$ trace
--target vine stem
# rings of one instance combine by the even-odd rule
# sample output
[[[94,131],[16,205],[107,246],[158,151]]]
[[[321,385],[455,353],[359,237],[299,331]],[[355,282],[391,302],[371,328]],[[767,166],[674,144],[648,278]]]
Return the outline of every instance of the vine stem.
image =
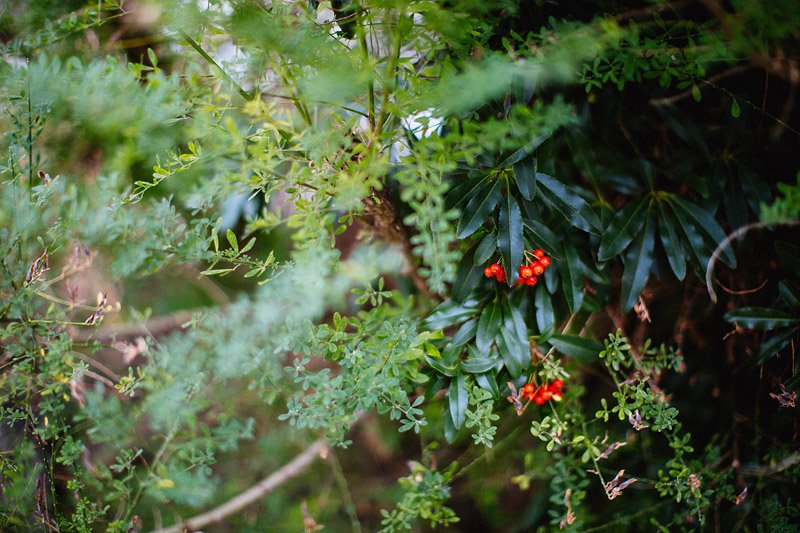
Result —
[[[706,270],[706,275],[705,280],[710,299],[713,303],[717,303],[717,295],[713,281],[713,274],[716,263],[724,249],[730,245],[732,241],[741,237],[745,234],[752,230],[777,225],[787,225],[791,226],[800,225],[800,220],[784,220],[775,222],[756,222],[748,224],[739,228],[727,236],[716,248],[713,252],[709,260]]]

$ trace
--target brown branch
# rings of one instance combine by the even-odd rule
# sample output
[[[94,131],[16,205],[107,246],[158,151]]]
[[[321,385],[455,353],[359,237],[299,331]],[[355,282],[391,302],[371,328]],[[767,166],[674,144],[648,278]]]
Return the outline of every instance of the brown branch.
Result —
[[[440,296],[432,291],[428,285],[427,281],[420,273],[416,265],[416,258],[413,253],[413,247],[410,241],[408,230],[400,219],[394,206],[386,191],[385,191],[375,192],[362,200],[365,211],[362,220],[381,238],[390,244],[400,246],[408,266],[407,273],[418,290],[430,299],[441,300]]]
[[[159,533],[181,533],[185,531],[196,531],[208,525],[220,522],[227,517],[236,513],[263,497],[287,481],[299,475],[317,458],[321,456],[327,446],[325,439],[319,439],[288,463],[250,488],[217,507],[209,511],[167,528],[155,530]]]
[[[118,340],[133,340],[139,337],[160,337],[179,329],[185,323],[191,320],[192,312],[188,311],[179,311],[172,314],[155,317],[145,323],[135,324],[105,325],[96,330],[77,330],[71,327],[70,336],[74,341],[85,342],[91,339],[103,339],[114,338]]]
[[[738,74],[750,68],[750,65],[738,65],[716,74],[705,79],[698,79],[699,82],[713,87],[715,82],[730,76]],[[668,105],[672,105],[679,101],[689,97],[692,93],[692,87],[680,93],[667,97],[650,99],[649,104],[655,107],[658,107]]]
[[[327,443],[325,439],[318,439],[291,461],[280,468],[248,489],[213,509],[167,528],[161,528],[150,533],[181,533],[185,531],[195,531],[205,526],[220,522],[227,517],[236,513],[265,496],[286,482],[302,473],[318,457],[323,459],[327,457]],[[359,413],[349,428],[351,429],[368,417],[368,413]]]

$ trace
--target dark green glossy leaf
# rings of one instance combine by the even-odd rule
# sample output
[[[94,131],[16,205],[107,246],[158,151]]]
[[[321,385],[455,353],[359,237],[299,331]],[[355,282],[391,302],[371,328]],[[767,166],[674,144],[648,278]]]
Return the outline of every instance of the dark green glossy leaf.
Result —
[[[463,301],[468,298],[484,277],[484,267],[475,263],[473,259],[475,252],[479,245],[474,245],[465,254],[461,259],[456,272],[456,276],[451,293],[452,298],[457,301]]]
[[[435,370],[443,375],[451,377],[455,375],[457,371],[457,361],[451,361],[441,357],[437,357],[425,356],[425,359],[428,365]]]
[[[488,264],[489,261],[495,253],[497,248],[497,236],[493,230],[482,239],[478,245],[473,258],[474,264],[485,268]]]
[[[526,158],[513,165],[514,174],[517,187],[520,193],[525,199],[530,201],[534,198],[536,190],[536,181],[535,158]]]
[[[778,286],[779,293],[786,305],[793,309],[800,310],[800,285],[790,280],[782,280]]]
[[[562,285],[564,293],[571,314],[573,314],[580,309],[583,299],[584,294],[583,290],[584,288],[582,264],[578,257],[577,252],[573,245],[568,241],[563,241],[564,259],[556,263],[558,270],[561,275]]]
[[[462,180],[450,189],[444,198],[445,204],[448,209],[461,208],[473,198],[480,195],[484,194],[488,188],[490,184],[485,175],[478,175],[480,176],[467,178]]]
[[[460,363],[462,370],[468,373],[473,374],[483,373],[487,372],[495,367],[499,361],[499,357],[490,357],[471,357]]]
[[[548,340],[558,351],[568,356],[578,360],[590,362],[598,359],[600,353],[604,347],[594,340],[573,335],[568,335],[554,334]]]
[[[589,205],[576,191],[550,176],[537,171],[537,189],[543,201],[556,210],[559,214],[573,225],[586,232],[599,234],[602,229],[599,220]]]
[[[716,247],[726,239],[726,234],[711,214],[698,206],[675,195],[671,195],[671,200],[675,212],[683,211],[696,227],[705,240],[709,250],[713,251]],[[736,258],[730,246],[726,246],[720,253],[720,259],[733,269],[736,265]],[[702,269],[706,265],[701,265]]]
[[[481,313],[478,323],[476,334],[476,346],[479,352],[487,354],[492,342],[500,330],[502,319],[502,312],[500,304],[497,301],[493,300],[486,305]]]
[[[450,415],[456,429],[458,429],[464,424],[468,402],[468,395],[465,383],[465,376],[459,372],[451,382],[447,395]]]
[[[478,299],[471,299],[460,303],[454,300],[450,299],[437,306],[435,310],[422,322],[422,326],[426,329],[431,330],[443,329],[461,322],[478,314],[480,302]]]
[[[552,305],[551,297],[547,290],[543,287],[537,286],[535,290],[535,306],[536,310],[535,314],[536,318],[536,322],[540,332],[543,332],[554,325],[555,321],[554,312]]]
[[[762,364],[786,347],[790,342],[794,335],[798,333],[798,328],[790,328],[775,332],[772,336],[761,344],[756,360],[756,364]]]
[[[528,216],[524,221],[524,226],[527,231],[535,247],[541,247],[552,259],[561,260],[561,253],[557,247],[561,239],[554,234],[548,227],[539,221]]]
[[[653,259],[654,237],[654,225],[652,217],[648,215],[644,228],[639,234],[625,255],[624,268],[621,284],[620,307],[624,313],[631,309],[647,283]]]
[[[462,346],[473,339],[476,336],[478,320],[473,318],[461,325],[454,335],[450,344],[453,348]]]
[[[444,434],[445,438],[448,443],[453,443],[455,439],[457,434],[457,430],[454,423],[449,409],[444,409],[443,421],[444,429]]]
[[[684,249],[691,258],[696,270],[700,271],[704,271],[710,258],[710,253],[701,235],[689,218],[682,211],[676,210],[672,203],[668,202],[671,211],[677,221],[676,226],[683,240],[685,245]]]
[[[494,372],[490,372],[492,371],[474,375],[476,382],[482,389],[487,390],[492,393],[492,397],[496,399],[499,398],[500,394],[499,388],[497,384]]]
[[[482,191],[471,199],[467,204],[463,211],[462,217],[458,226],[458,238],[464,238],[470,235],[482,226],[486,219],[495,209],[503,196],[500,184],[502,180],[493,180],[487,192]]]
[[[530,141],[524,146],[513,153],[499,164],[496,166],[499,168],[509,167],[519,162],[528,157],[545,141],[550,137],[550,133],[538,136]]]
[[[498,350],[506,368],[512,377],[516,378],[520,376],[525,366],[520,360],[519,351],[520,348],[513,334],[513,332],[502,327],[496,339]]]
[[[511,195],[509,190],[502,202],[500,208],[498,223],[497,246],[501,254],[506,271],[507,283],[512,286],[518,278],[524,251],[524,242],[520,209],[516,199]]]
[[[637,201],[628,203],[616,216],[602,237],[597,257],[601,261],[608,261],[623,252],[630,244],[638,233],[642,230],[643,224],[648,214],[650,203],[649,197]]]
[[[746,328],[764,330],[768,330],[791,326],[800,322],[800,317],[795,314],[791,314],[781,310],[771,308],[757,307],[745,307],[730,311],[724,315],[725,320],[732,323],[736,323]]]
[[[507,345],[510,349],[513,342],[516,346],[509,355],[515,358],[515,367],[518,366],[524,371],[530,364],[530,344],[526,325],[522,314],[518,307],[507,300],[503,310],[503,335]],[[509,363],[504,359],[507,367]]]
[[[686,255],[681,241],[678,236],[677,223],[673,217],[669,216],[663,204],[659,201],[658,206],[659,236],[668,259],[670,266],[678,279],[683,280],[686,273]]]

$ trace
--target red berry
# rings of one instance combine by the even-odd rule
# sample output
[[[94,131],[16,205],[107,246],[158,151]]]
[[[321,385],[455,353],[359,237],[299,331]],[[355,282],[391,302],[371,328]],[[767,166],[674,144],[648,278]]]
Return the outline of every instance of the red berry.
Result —
[[[494,274],[491,267],[487,267],[484,269],[484,273],[485,277],[490,278],[494,276]]]
[[[549,267],[551,263],[551,259],[546,256],[544,256],[539,259],[539,263],[545,268]]]
[[[498,263],[494,263],[488,267],[492,270],[492,275],[496,276],[502,269],[502,268]]]
[[[529,278],[534,275],[533,270],[530,266],[526,265],[527,266],[522,266],[520,269],[520,276],[523,278]]]
[[[507,280],[505,272],[502,268],[499,271],[496,276],[498,281],[504,284]]]
[[[562,395],[560,391],[558,392],[553,392],[552,395],[551,400],[556,401],[558,401],[557,402],[562,400]]]
[[[545,253],[543,249],[537,248],[532,253],[532,255],[538,259],[539,259],[545,256]]]
[[[543,405],[546,401],[543,397],[541,393],[541,391],[537,391],[533,398],[532,398],[535,404],[539,405]]]
[[[531,383],[529,383],[524,386],[522,390],[523,394],[526,398],[532,398],[534,394],[536,389],[534,385]]]
[[[552,391],[549,390],[549,388],[543,388],[545,389],[541,391],[541,397],[546,401],[550,400],[551,399],[553,395]]]
[[[542,266],[541,262],[537,261],[532,266],[532,270],[535,275],[538,276],[542,275],[544,271],[544,267]]]
[[[530,277],[525,279],[525,284],[529,286],[531,286],[536,285],[536,284],[538,280],[536,276],[532,276]]]
[[[560,379],[556,379],[552,381],[551,386],[557,389],[561,389],[564,385],[564,382]]]

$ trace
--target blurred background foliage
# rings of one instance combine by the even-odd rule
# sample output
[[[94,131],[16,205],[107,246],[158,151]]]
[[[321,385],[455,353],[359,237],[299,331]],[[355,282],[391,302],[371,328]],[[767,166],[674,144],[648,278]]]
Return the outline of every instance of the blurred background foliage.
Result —
[[[426,530],[436,526],[451,531],[644,530],[790,531],[800,517],[796,349],[800,327],[800,246],[797,229],[800,181],[800,7],[792,0],[606,1],[350,0],[291,2],[248,0],[24,0],[0,3],[0,83],[3,96],[0,210],[0,530],[137,531],[177,525],[238,495],[325,437],[324,457],[256,502],[211,524],[187,523],[209,531]],[[482,276],[488,263],[503,262],[513,283],[524,253],[540,246],[554,261],[535,288],[505,286]],[[558,379],[567,382],[563,401],[516,412],[509,398],[529,380],[540,384]],[[612,499],[613,479],[623,469],[639,480]]]

